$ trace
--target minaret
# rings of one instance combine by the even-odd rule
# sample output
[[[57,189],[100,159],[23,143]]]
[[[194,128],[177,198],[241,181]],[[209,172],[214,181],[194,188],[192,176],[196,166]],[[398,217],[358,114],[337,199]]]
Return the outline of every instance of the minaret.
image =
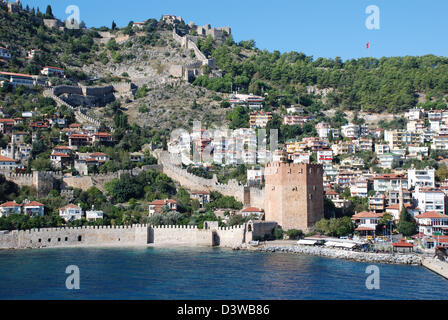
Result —
[[[401,211],[404,206],[404,200],[402,184],[402,180],[400,178],[399,191],[399,207],[400,213]]]
[[[12,134],[11,139],[11,151],[12,159],[16,160],[16,135],[14,134]]]

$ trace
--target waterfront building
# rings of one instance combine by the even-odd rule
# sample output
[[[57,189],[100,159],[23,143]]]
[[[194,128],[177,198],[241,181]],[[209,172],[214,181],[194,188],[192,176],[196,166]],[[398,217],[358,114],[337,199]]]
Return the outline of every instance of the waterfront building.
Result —
[[[356,224],[356,228],[355,231],[357,231],[367,236],[368,235],[375,235],[379,219],[383,218],[383,213],[367,212],[361,212],[352,216],[352,221]]]

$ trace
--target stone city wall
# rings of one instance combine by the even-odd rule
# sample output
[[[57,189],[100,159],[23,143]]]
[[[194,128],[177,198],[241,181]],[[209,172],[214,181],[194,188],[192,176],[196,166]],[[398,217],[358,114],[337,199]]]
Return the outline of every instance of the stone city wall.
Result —
[[[161,245],[217,246],[231,248],[239,247],[245,243],[251,241],[254,233],[259,236],[259,232],[271,232],[270,227],[257,226],[257,224],[264,224],[264,222],[251,222],[244,225],[225,228],[199,229],[195,226],[154,226],[142,224],[137,224],[130,226],[94,226],[63,228],[47,228],[27,230],[0,231],[0,249],[52,248],[57,247],[84,246],[137,245],[146,245],[150,244]]]
[[[97,226],[65,228],[49,228],[4,232],[0,233],[0,249],[15,249],[38,248],[63,247],[70,246],[79,246],[123,244],[145,245],[147,238],[147,225],[135,225],[133,226]]]
[[[258,208],[264,209],[265,203],[265,191],[254,187],[246,188],[235,180],[233,179],[226,184],[220,184],[215,176],[211,179],[206,179],[192,174],[174,164],[170,154],[165,151],[159,151],[154,153],[163,167],[163,172],[172,179],[178,182],[183,187],[193,191],[215,191],[227,196],[233,196],[237,200],[241,202],[246,206],[254,206]],[[249,198],[249,202],[244,200]]]

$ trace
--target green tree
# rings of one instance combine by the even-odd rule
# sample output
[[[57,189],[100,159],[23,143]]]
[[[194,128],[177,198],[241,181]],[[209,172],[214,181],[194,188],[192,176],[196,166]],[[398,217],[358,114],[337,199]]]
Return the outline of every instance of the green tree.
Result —
[[[398,227],[398,231],[404,236],[411,236],[417,233],[417,225],[414,218],[413,218],[404,206],[403,206],[401,210],[399,223]]]
[[[48,5],[46,9],[46,12],[45,17],[48,19],[52,19],[54,18],[51,5]]]

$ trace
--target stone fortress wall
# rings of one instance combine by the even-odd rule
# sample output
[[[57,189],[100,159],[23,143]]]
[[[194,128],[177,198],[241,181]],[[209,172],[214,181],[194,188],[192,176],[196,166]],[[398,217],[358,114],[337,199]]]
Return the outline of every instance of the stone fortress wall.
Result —
[[[14,231],[0,231],[0,249],[52,248],[57,247],[102,246],[134,245],[138,246],[155,245],[216,246],[231,248],[239,247],[251,241],[255,237],[261,237],[271,232],[276,225],[275,223],[256,222],[250,221],[244,225],[227,228],[216,227],[205,229],[199,229],[195,226],[154,226],[143,224],[135,224],[131,226],[95,226],[64,228],[49,228]]]
[[[196,176],[183,169],[175,164],[175,161],[169,152],[157,150],[154,155],[162,166],[163,173],[181,184],[181,186],[192,191],[215,191],[227,196],[233,196],[237,200],[243,203],[246,207],[253,206],[264,209],[265,205],[265,191],[254,187],[246,187],[235,180],[231,180],[226,184],[220,184],[217,179],[216,175],[211,179],[207,179]]]
[[[194,37],[187,35],[182,37],[177,34],[176,27],[173,30],[173,39],[180,44],[182,48],[193,50],[195,56],[198,61],[183,66],[177,65],[172,65],[170,68],[170,74],[174,77],[182,78],[187,81],[191,81],[195,77],[201,74],[202,70],[201,69],[202,66],[209,66],[212,70],[216,69],[216,60],[207,58],[199,49],[194,41]]]
[[[47,195],[54,187],[58,180],[62,179],[62,174],[58,173],[33,171],[32,174],[17,174],[7,170],[6,171],[2,170],[0,173],[5,176],[6,180],[11,181],[22,187],[24,186],[35,187],[38,197],[42,197]]]
[[[104,174],[93,174],[86,176],[65,176],[60,173],[48,172],[33,172],[33,174],[16,174],[9,171],[0,171],[7,179],[21,186],[34,186],[39,192],[39,194],[44,196],[50,192],[56,184],[56,180],[61,180],[62,189],[66,189],[70,187],[81,189],[85,191],[94,186],[103,192],[106,183],[115,179],[119,179],[121,175],[128,174],[135,176],[144,171],[154,169],[162,172],[178,183],[183,187],[191,191],[215,191],[227,196],[233,196],[237,200],[243,203],[245,207],[253,206],[262,209],[265,207],[265,191],[254,187],[246,187],[235,180],[231,180],[225,184],[219,183],[216,176],[211,179],[207,179],[196,176],[181,168],[175,165],[171,159],[171,155],[168,152],[159,150],[154,153],[160,164],[156,165],[145,166],[142,168],[136,168],[132,170],[121,170],[117,172]]]
[[[57,86],[51,89],[51,97],[55,96],[59,98],[60,94],[68,96],[63,101],[73,107],[73,105],[94,106],[98,104],[103,105],[115,101],[116,98],[134,98],[137,87],[136,85],[130,82],[118,82],[103,86],[73,86],[63,85]]]

